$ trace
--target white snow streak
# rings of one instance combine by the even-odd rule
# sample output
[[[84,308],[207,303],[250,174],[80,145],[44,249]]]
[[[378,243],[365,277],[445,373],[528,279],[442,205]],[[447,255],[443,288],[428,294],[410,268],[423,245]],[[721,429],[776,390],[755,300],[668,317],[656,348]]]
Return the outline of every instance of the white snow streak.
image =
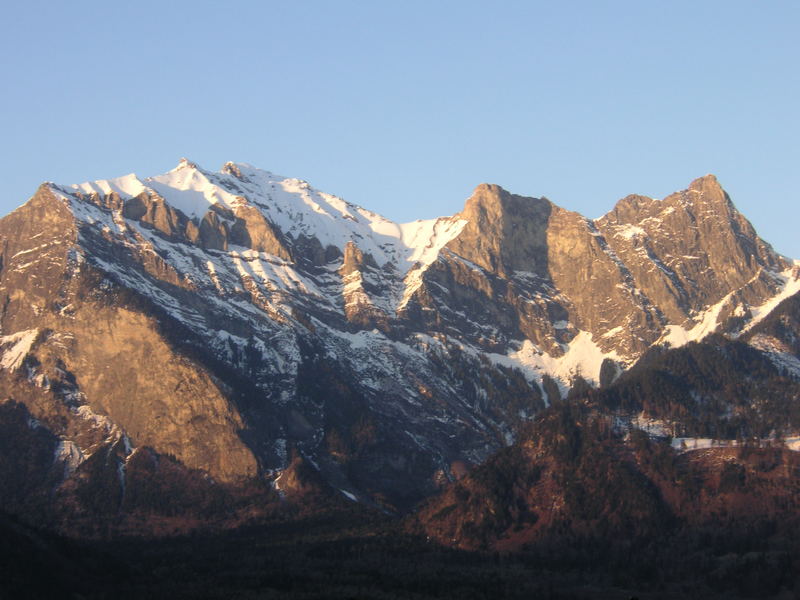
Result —
[[[561,384],[562,389],[567,389],[575,376],[581,376],[591,384],[595,385],[599,384],[599,376],[602,363],[607,357],[613,360],[622,360],[616,352],[604,353],[593,340],[591,332],[580,331],[566,347],[564,355],[558,357],[554,357],[540,349],[529,340],[524,340],[519,349],[506,355],[490,354],[489,357],[496,362],[505,366],[519,368],[531,379],[540,382],[544,374],[548,374]]]
[[[38,329],[31,329],[22,331],[6,336],[0,337],[0,352],[2,352],[2,358],[0,358],[0,367],[12,371],[18,370],[31,348],[38,334]]]
[[[700,314],[695,325],[688,329],[678,325],[668,325],[657,343],[667,343],[672,347],[680,347],[690,342],[699,341],[717,330],[720,312],[739,290],[734,290]],[[750,307],[752,317],[743,331],[749,330],[767,316],[782,301],[800,291],[800,276],[795,268],[779,273],[772,273],[777,278],[783,281],[783,286],[781,291],[760,306]]]

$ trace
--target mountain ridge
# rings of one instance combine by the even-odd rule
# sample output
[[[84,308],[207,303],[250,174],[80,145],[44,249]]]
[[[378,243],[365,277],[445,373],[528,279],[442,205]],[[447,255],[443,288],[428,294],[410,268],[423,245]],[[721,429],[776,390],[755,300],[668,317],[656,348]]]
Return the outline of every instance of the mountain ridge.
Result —
[[[447,483],[463,465],[475,465],[513,441],[522,426],[575,385],[607,383],[657,345],[677,346],[715,332],[737,336],[768,315],[770,307],[800,290],[800,269],[760,239],[711,175],[696,180],[685,190],[659,201],[631,195],[595,221],[541,199],[520,197],[491,184],[480,184],[458,214],[400,225],[296,179],[280,177],[242,163],[228,163],[214,174],[185,159],[171,172],[142,180],[132,175],[70,186],[44,184],[28,203],[0,221],[3,242],[0,276],[3,395],[25,403],[34,418],[63,442],[61,458],[74,475],[103,446],[123,488],[129,457],[148,448],[227,483],[254,477],[275,481],[299,456],[345,497],[403,511]]]

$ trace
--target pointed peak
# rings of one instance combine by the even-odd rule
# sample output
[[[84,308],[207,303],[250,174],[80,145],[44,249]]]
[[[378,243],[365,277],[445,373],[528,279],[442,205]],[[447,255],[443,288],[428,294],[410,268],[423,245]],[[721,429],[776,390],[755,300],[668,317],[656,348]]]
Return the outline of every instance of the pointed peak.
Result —
[[[708,174],[693,180],[686,191],[687,193],[681,195],[692,204],[710,204],[718,206],[732,206],[731,200],[714,175]]]
[[[630,194],[617,201],[612,210],[602,217],[596,220],[615,218],[613,219],[628,222],[641,218],[638,215],[643,211],[648,211],[660,201],[651,197],[637,194]]]
[[[182,157],[179,161],[177,167],[172,171],[176,171],[182,169],[187,169],[200,170],[197,164],[191,161],[185,157]]]
[[[463,209],[461,215],[470,220],[475,217],[478,212],[484,213],[489,212],[494,213],[502,210],[503,200],[510,194],[500,186],[495,184],[481,183],[476,187],[471,195],[466,201]]]
[[[707,174],[692,181],[688,189],[694,191],[702,192],[711,189],[720,190],[722,189],[715,175],[711,174]]]
[[[460,215],[468,219],[475,216],[477,212],[492,214],[498,214],[503,213],[510,209],[515,213],[532,209],[536,206],[546,205],[552,209],[554,205],[546,198],[541,198],[521,196],[512,193],[497,184],[481,183],[474,190],[472,194],[467,200]]]
[[[451,251],[489,271],[505,276],[517,270],[543,274],[547,271],[542,259],[546,254],[542,249],[546,247],[546,229],[553,211],[557,208],[548,199],[515,195],[494,184],[480,184],[467,201],[463,210],[457,217],[465,220],[466,224],[457,237],[446,245]]]

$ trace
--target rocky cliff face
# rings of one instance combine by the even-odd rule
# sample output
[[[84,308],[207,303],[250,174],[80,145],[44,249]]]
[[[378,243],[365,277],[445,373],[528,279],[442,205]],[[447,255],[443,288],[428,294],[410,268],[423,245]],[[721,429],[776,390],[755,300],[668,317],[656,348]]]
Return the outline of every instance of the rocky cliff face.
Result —
[[[297,181],[231,162],[215,174],[184,160],[173,172],[146,179],[130,176],[72,186],[44,184],[30,201],[0,222],[1,397],[21,402],[56,441],[55,461],[64,466],[61,486],[79,473],[102,446],[119,469],[120,486],[126,486],[126,465],[139,451],[169,456],[224,483],[262,477],[280,483],[281,472],[299,457],[345,496],[394,508],[406,508],[454,477],[454,465],[476,464],[511,441],[524,423],[580,377],[596,386],[603,368],[609,380],[655,344],[679,345],[715,331],[737,335],[765,316],[772,305],[800,288],[795,266],[763,243],[711,175],[693,182],[689,189],[660,201],[631,195],[596,222],[540,199],[520,197],[493,185],[480,185],[457,216],[400,225]]]
[[[3,336],[6,395],[27,400],[34,416],[58,434],[82,436],[85,431],[100,429],[113,441],[135,439],[137,444],[151,446],[176,457],[192,468],[201,468],[222,479],[256,475],[256,460],[236,433],[244,426],[238,413],[209,372],[167,343],[153,314],[139,306],[127,290],[116,288],[101,272],[88,265],[77,243],[80,227],[72,212],[44,186],[27,205],[3,220],[3,332],[16,332]],[[181,284],[173,270],[160,261],[152,259],[139,263],[171,282]],[[80,461],[92,446],[81,448],[78,443],[74,460]]]
[[[750,224],[735,208],[714,177],[710,175],[692,182],[688,190],[671,195],[660,202],[632,195],[620,201],[611,213],[598,220],[597,227],[607,239],[610,247],[628,268],[644,294],[657,305],[666,322],[690,326],[697,315],[725,297],[728,301],[726,310],[740,308],[745,312],[748,306],[773,293],[779,284],[770,274],[786,270],[792,265],[777,254],[758,237]]]

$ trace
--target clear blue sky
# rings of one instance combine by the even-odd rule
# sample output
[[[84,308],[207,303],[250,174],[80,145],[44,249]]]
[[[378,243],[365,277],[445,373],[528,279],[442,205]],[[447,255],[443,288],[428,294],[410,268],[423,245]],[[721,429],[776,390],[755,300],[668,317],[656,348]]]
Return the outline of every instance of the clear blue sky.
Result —
[[[215,171],[227,160],[247,162],[278,173],[307,179],[313,185],[400,221],[456,213],[477,183],[493,181],[520,195],[546,196],[562,206],[597,218],[628,192],[661,197],[712,171],[765,239],[785,254],[800,258],[798,191],[800,123],[800,2],[647,2],[498,2],[440,1],[368,2],[295,0],[280,2],[27,2],[5,3],[0,41],[0,173],[3,215],[26,200],[43,180],[71,183],[135,172],[143,177],[170,170],[183,155]]]

